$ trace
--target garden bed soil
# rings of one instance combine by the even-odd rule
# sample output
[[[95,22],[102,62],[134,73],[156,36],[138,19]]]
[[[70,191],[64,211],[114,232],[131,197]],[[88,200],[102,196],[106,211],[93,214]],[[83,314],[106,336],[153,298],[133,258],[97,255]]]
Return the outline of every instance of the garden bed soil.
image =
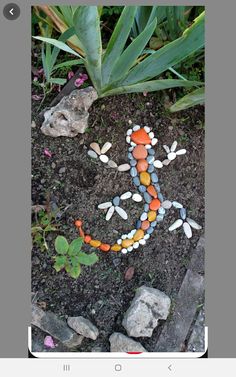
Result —
[[[143,203],[134,203],[131,199],[121,203],[128,214],[128,220],[124,221],[116,214],[107,222],[103,211],[97,209],[97,205],[127,191],[135,191],[129,172],[119,172],[115,169],[110,169],[99,160],[92,160],[87,154],[90,142],[96,141],[101,145],[110,140],[112,147],[107,153],[111,159],[120,164],[128,162],[127,155],[128,146],[125,139],[129,118],[135,124],[151,126],[159,141],[155,147],[157,159],[165,159],[165,152],[161,145],[166,144],[170,146],[173,141],[177,139],[179,148],[185,148],[188,152],[183,156],[178,156],[170,165],[159,170],[159,181],[164,199],[176,200],[184,204],[190,216],[204,227],[204,107],[200,106],[177,113],[172,114],[165,108],[173,98],[158,92],[144,96],[140,94],[131,94],[105,98],[96,101],[90,109],[89,126],[85,134],[72,138],[53,138],[43,135],[40,130],[42,120],[33,109],[32,119],[36,121],[36,127],[32,129],[32,204],[43,204],[47,195],[61,208],[71,205],[60,220],[59,232],[48,234],[49,252],[43,252],[34,246],[32,252],[32,292],[37,293],[38,301],[45,302],[46,308],[66,320],[68,316],[83,316],[89,319],[98,327],[100,334],[96,341],[85,339],[79,348],[78,352],[90,352],[97,347],[103,352],[109,351],[109,336],[115,331],[127,334],[121,324],[123,316],[135,294],[136,289],[142,285],[157,288],[170,296],[173,305],[188,266],[191,255],[203,231],[193,231],[193,238],[187,239],[181,228],[171,233],[167,229],[177,218],[178,214],[177,210],[170,209],[162,224],[158,224],[157,228],[146,245],[126,255],[114,252],[106,254],[96,250],[100,260],[93,266],[89,267],[82,266],[82,273],[78,280],[71,279],[65,272],[57,272],[53,269],[54,241],[57,234],[63,235],[72,240],[79,235],[73,223],[77,219],[83,219],[83,227],[85,231],[104,242],[112,243],[123,233],[132,229],[142,210]],[[153,350],[163,324],[154,330],[152,338],[138,339],[149,352]],[[133,278],[129,281],[125,281],[125,273],[131,265],[135,271]],[[49,158],[43,154],[46,147],[54,154]],[[84,244],[83,250],[90,252],[92,248]],[[60,168],[65,168],[63,173],[59,174]],[[174,91],[169,91],[170,96],[175,95]]]

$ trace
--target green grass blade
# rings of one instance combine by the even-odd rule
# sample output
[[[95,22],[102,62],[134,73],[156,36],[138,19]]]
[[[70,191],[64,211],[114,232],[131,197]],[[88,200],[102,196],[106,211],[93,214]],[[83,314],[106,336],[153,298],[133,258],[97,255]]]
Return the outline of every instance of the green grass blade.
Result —
[[[149,92],[167,89],[178,87],[188,87],[205,85],[201,82],[195,81],[182,80],[168,79],[164,79],[162,80],[154,80],[141,83],[128,86],[124,86],[107,91],[103,93],[100,97],[104,97],[109,95],[113,95],[129,93],[138,92]]]
[[[113,82],[116,81],[121,78],[124,77],[131,67],[135,64],[136,60],[143,51],[146,45],[150,39],[153,33],[157,23],[155,19],[154,19],[150,25],[144,29],[144,31],[136,38],[133,41],[125,50],[117,61],[113,68],[111,73],[109,82]]]
[[[46,42],[64,51],[79,57],[82,59],[84,58],[81,56],[67,45],[65,43],[52,38],[38,37],[33,37],[33,38],[41,41]]]
[[[84,64],[84,61],[80,59],[73,59],[75,60],[71,60],[67,61],[57,64],[53,67],[53,71],[54,71],[60,68],[67,67],[71,67],[71,66]]]
[[[95,88],[98,92],[100,89],[102,84],[101,71],[101,65],[102,45],[100,27],[100,19],[97,6],[80,6],[76,11],[74,15],[74,25],[76,33],[83,46],[83,50],[86,56],[85,63],[87,70]]]
[[[119,19],[117,23],[110,39],[103,58],[102,63],[102,71],[103,85],[107,84],[109,80],[110,74],[116,61],[120,56],[125,46],[125,44],[129,36],[134,20],[135,15],[137,8],[136,6],[125,6]]]
[[[133,68],[124,80],[119,83],[119,85],[127,86],[143,81],[149,80],[159,75],[170,67],[175,65],[186,58],[188,56],[204,46],[204,13],[202,13],[195,21],[193,25],[186,29],[181,37],[163,47],[145,59],[139,64]]]
[[[199,88],[188,94],[183,97],[170,107],[170,111],[172,112],[176,112],[182,110],[184,110],[190,107],[200,104],[204,104],[205,100],[205,88]]]

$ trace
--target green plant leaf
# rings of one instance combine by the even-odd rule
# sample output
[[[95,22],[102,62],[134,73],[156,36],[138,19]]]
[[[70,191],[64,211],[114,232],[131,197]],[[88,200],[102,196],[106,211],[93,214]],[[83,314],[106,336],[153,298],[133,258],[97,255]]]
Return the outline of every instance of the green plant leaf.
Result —
[[[83,252],[80,252],[78,256],[78,259],[79,263],[84,264],[82,265],[90,266],[94,264],[98,261],[98,258],[96,254],[95,253],[87,254]]]
[[[57,256],[55,259],[55,264],[53,265],[54,269],[58,272],[62,270],[65,266],[67,260],[66,256]]]
[[[61,236],[57,236],[56,240],[55,241],[55,248],[58,254],[66,254],[69,248],[69,246],[68,242],[65,237]]]
[[[80,6],[76,11],[73,18],[74,22],[74,26],[76,33],[82,44],[83,51],[85,52],[85,65],[91,80],[92,80],[94,87],[98,92],[101,87],[102,83],[101,74],[101,67],[102,45],[100,27],[100,19],[97,6]]]
[[[169,79],[165,79],[161,80],[153,80],[128,86],[124,86],[110,90],[104,92],[100,97],[104,97],[110,95],[114,95],[127,93],[144,92],[149,92],[167,89],[178,87],[186,87],[199,86],[204,85],[204,83],[196,81],[181,80]]]
[[[60,68],[69,67],[76,65],[80,65],[85,63],[84,62],[82,59],[73,59],[75,60],[71,60],[63,62],[58,64],[53,67],[53,71],[54,71]]]
[[[117,85],[118,86],[124,85],[125,86],[135,84],[140,82],[149,80],[159,75],[170,67],[175,65],[186,58],[188,56],[204,46],[204,11],[200,16],[195,19],[194,22],[190,27],[186,29],[181,37],[169,43],[154,53],[149,56],[131,70],[125,79],[121,80]]]
[[[47,81],[54,84],[63,85],[67,82],[67,79],[59,78],[52,78]]]
[[[133,24],[135,15],[137,8],[136,6],[125,6],[117,23],[110,39],[107,46],[106,51],[103,57],[102,64],[102,77],[103,85],[107,84],[109,80],[110,74],[116,61],[120,56],[125,46],[125,44],[129,36],[131,28]]]
[[[79,263],[77,266],[72,266],[70,269],[69,274],[72,278],[77,279],[79,276],[81,272],[81,267]]]
[[[124,77],[131,67],[135,64],[136,60],[143,51],[145,47],[150,39],[153,33],[156,26],[156,19],[154,19],[150,25],[145,28],[141,34],[136,38],[133,41],[125,50],[116,62],[112,70],[109,82],[113,82],[119,80],[122,76]]]
[[[176,112],[182,110],[184,110],[193,106],[200,104],[204,104],[205,98],[205,89],[203,88],[199,88],[188,94],[183,97],[170,107],[170,111],[172,112]]]
[[[70,256],[74,256],[80,252],[83,242],[83,238],[82,237],[78,237],[78,238],[72,241],[69,247],[68,254]]]
[[[51,38],[40,37],[36,36],[38,37],[33,37],[33,38],[41,41],[44,42],[48,43],[68,53],[72,54],[81,58],[82,59],[84,58],[81,56],[67,45],[67,44],[58,40]]]
[[[48,224],[44,230],[44,232],[58,231],[56,230],[58,229],[54,226],[50,224],[49,225]]]

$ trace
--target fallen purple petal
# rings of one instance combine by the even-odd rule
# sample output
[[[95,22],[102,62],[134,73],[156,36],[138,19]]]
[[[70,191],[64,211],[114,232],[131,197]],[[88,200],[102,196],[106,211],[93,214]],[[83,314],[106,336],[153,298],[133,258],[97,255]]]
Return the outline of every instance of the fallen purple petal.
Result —
[[[45,347],[50,348],[54,348],[56,347],[54,343],[53,338],[50,336],[46,336],[44,340],[44,343]]]
[[[50,157],[52,157],[52,153],[46,148],[45,147],[44,152],[45,156]]]
[[[41,95],[34,94],[33,96],[32,94],[32,98],[34,101],[38,101],[42,99],[44,97]]]
[[[74,83],[76,87],[80,87],[88,78],[87,74],[79,74],[79,78],[75,80],[75,83]]]
[[[69,71],[68,74],[68,80],[69,80],[74,76],[74,72],[73,71]]]

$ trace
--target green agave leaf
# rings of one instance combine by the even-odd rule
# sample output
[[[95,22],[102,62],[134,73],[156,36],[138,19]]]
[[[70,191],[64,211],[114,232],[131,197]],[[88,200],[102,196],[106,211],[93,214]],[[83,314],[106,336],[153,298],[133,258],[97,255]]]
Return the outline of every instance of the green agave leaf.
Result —
[[[185,87],[200,86],[204,84],[202,82],[194,81],[182,80],[168,79],[164,79],[162,80],[154,80],[136,84],[128,86],[124,86],[110,90],[107,91],[103,93],[100,97],[104,97],[110,95],[122,94],[136,92],[145,92],[143,91],[149,92],[167,89],[177,87]]]
[[[149,80],[159,75],[170,67],[175,65],[197,50],[204,46],[204,11],[199,17],[195,19],[194,23],[190,27],[186,29],[181,37],[168,44],[157,51],[145,59],[131,70],[127,77],[123,79],[124,80],[119,83],[119,87],[121,84],[125,86],[138,83],[139,82]]]
[[[116,62],[112,70],[109,82],[113,82],[121,78],[128,72],[131,67],[135,64],[136,60],[142,52],[150,39],[153,33],[157,23],[158,22],[154,19],[150,25],[146,27],[142,33],[136,38],[134,40],[125,50],[120,57]]]
[[[205,98],[205,89],[203,88],[199,88],[188,94],[183,97],[170,107],[170,111],[172,112],[176,112],[182,110],[184,110],[190,107],[200,104],[204,104]]]
[[[70,256],[75,256],[81,249],[83,243],[83,239],[82,237],[78,237],[78,238],[72,241],[69,247],[68,254]]]
[[[133,24],[135,15],[137,8],[136,6],[125,6],[117,23],[110,39],[105,53],[103,57],[102,64],[102,71],[103,85],[107,84],[109,80],[110,74],[116,61],[120,56],[125,46],[125,44],[129,36],[131,28]]]
[[[80,6],[76,11],[74,15],[74,25],[76,33],[81,42],[86,56],[85,61],[85,65],[93,84],[98,92],[101,87],[102,83],[101,74],[101,63],[102,47],[100,27],[100,19],[97,6]]]
[[[50,44],[53,45],[58,48],[64,51],[79,57],[82,59],[84,58],[81,56],[76,52],[72,49],[66,44],[65,43],[58,40],[52,38],[40,37],[33,37],[33,38]]]
[[[80,252],[78,256],[78,259],[79,263],[84,264],[82,265],[90,266],[94,264],[98,261],[98,258],[96,254],[95,253],[89,254],[85,254],[87,253]]]
[[[79,65],[84,64],[83,60],[79,59],[73,59],[75,60],[66,61],[58,64],[53,67],[53,71],[54,71],[60,68],[66,67],[70,67],[74,65]]]
[[[66,254],[69,248],[69,245],[65,237],[61,236],[57,236],[56,240],[55,241],[55,248],[58,254]]]

